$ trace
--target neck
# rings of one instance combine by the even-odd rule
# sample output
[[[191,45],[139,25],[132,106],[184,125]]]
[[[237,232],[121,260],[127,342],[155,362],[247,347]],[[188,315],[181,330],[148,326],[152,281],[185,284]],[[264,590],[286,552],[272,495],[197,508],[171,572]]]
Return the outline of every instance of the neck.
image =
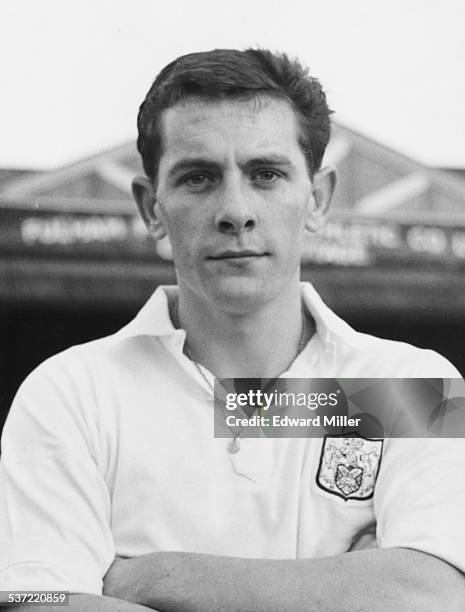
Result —
[[[177,310],[178,322],[187,332],[185,352],[189,357],[208,368],[217,377],[275,377],[287,369],[298,353],[304,336],[307,341],[313,334],[313,327],[308,320],[303,330],[300,290],[298,283],[292,291],[284,292],[275,299],[260,307],[251,311],[238,313],[219,308],[216,304],[199,302],[180,289],[179,300]]]

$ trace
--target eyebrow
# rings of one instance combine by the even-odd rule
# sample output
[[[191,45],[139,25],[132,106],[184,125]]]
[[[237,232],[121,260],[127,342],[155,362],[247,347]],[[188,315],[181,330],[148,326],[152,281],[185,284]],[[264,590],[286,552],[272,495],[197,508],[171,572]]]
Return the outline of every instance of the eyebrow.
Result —
[[[192,158],[182,159],[175,163],[168,173],[169,177],[172,177],[183,171],[194,169],[207,170],[217,169],[222,165],[216,161],[200,158]],[[259,157],[255,157],[242,164],[241,167],[247,169],[259,166],[270,166],[293,167],[293,163],[285,156],[272,154]]]
[[[250,160],[245,164],[245,167],[264,166],[275,166],[288,167],[293,166],[292,162],[286,156],[278,155],[268,155],[261,157],[257,157]]]
[[[168,176],[172,177],[181,172],[195,168],[196,169],[202,169],[206,170],[210,169],[217,168],[219,164],[215,162],[208,160],[204,158],[189,158],[187,159],[183,159],[175,163],[169,171]]]

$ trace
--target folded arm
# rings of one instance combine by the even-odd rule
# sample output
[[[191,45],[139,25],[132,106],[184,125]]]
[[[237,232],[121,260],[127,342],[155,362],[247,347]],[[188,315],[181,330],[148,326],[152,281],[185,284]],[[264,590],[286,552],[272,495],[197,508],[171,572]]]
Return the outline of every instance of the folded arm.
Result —
[[[220,609],[226,612],[253,610],[257,612],[288,611],[348,612],[367,610],[381,612],[394,610],[431,612],[447,608],[448,612],[462,612],[465,599],[465,579],[459,571],[440,559],[418,551],[405,549],[375,549],[349,553],[320,559],[280,560],[246,559],[180,552],[160,552],[115,562],[105,578],[104,593],[168,612],[215,612]]]

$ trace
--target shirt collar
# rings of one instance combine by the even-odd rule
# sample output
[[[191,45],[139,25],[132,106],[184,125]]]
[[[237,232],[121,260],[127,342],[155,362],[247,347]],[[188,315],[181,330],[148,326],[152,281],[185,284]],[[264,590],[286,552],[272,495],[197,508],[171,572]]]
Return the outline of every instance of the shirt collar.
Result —
[[[178,292],[177,286],[159,286],[138,313],[135,318],[117,332],[114,336],[114,340],[118,341],[141,336],[152,336],[156,337],[171,336],[185,336],[184,330],[178,330],[174,327],[169,314],[169,300],[177,296]]]
[[[116,333],[113,337],[114,342],[139,336],[165,337],[165,340],[170,340],[182,348],[185,338],[185,331],[176,329],[173,325],[169,312],[169,300],[176,298],[178,294],[178,287],[174,286],[159,286],[133,320]],[[333,347],[336,335],[340,326],[347,325],[329,309],[311,284],[307,282],[301,282],[301,292],[304,304],[314,319],[319,340],[327,349]]]
[[[333,343],[336,337],[343,333],[342,327],[347,327],[347,324],[334,313],[324,302],[311,283],[307,282],[301,282],[301,293],[304,305],[315,321],[316,331],[323,343]]]

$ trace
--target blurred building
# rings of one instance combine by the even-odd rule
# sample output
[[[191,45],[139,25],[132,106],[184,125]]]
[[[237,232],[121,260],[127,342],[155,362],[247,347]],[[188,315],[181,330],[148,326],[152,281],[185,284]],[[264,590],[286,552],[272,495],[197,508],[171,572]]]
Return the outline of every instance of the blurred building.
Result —
[[[142,170],[134,144],[128,144],[52,172],[28,173],[3,170],[0,175],[0,421],[21,379],[45,357],[73,344],[104,335],[128,321],[157,285],[176,281],[167,242],[157,244],[150,240],[136,213],[130,190],[131,179]],[[378,335],[400,339],[439,350],[465,372],[465,356],[462,349],[465,339],[465,180],[461,174],[430,169],[341,126],[336,126],[325,160],[338,168],[339,180],[333,211],[325,228],[307,242],[303,258],[302,278],[311,280],[334,310],[356,327]]]

